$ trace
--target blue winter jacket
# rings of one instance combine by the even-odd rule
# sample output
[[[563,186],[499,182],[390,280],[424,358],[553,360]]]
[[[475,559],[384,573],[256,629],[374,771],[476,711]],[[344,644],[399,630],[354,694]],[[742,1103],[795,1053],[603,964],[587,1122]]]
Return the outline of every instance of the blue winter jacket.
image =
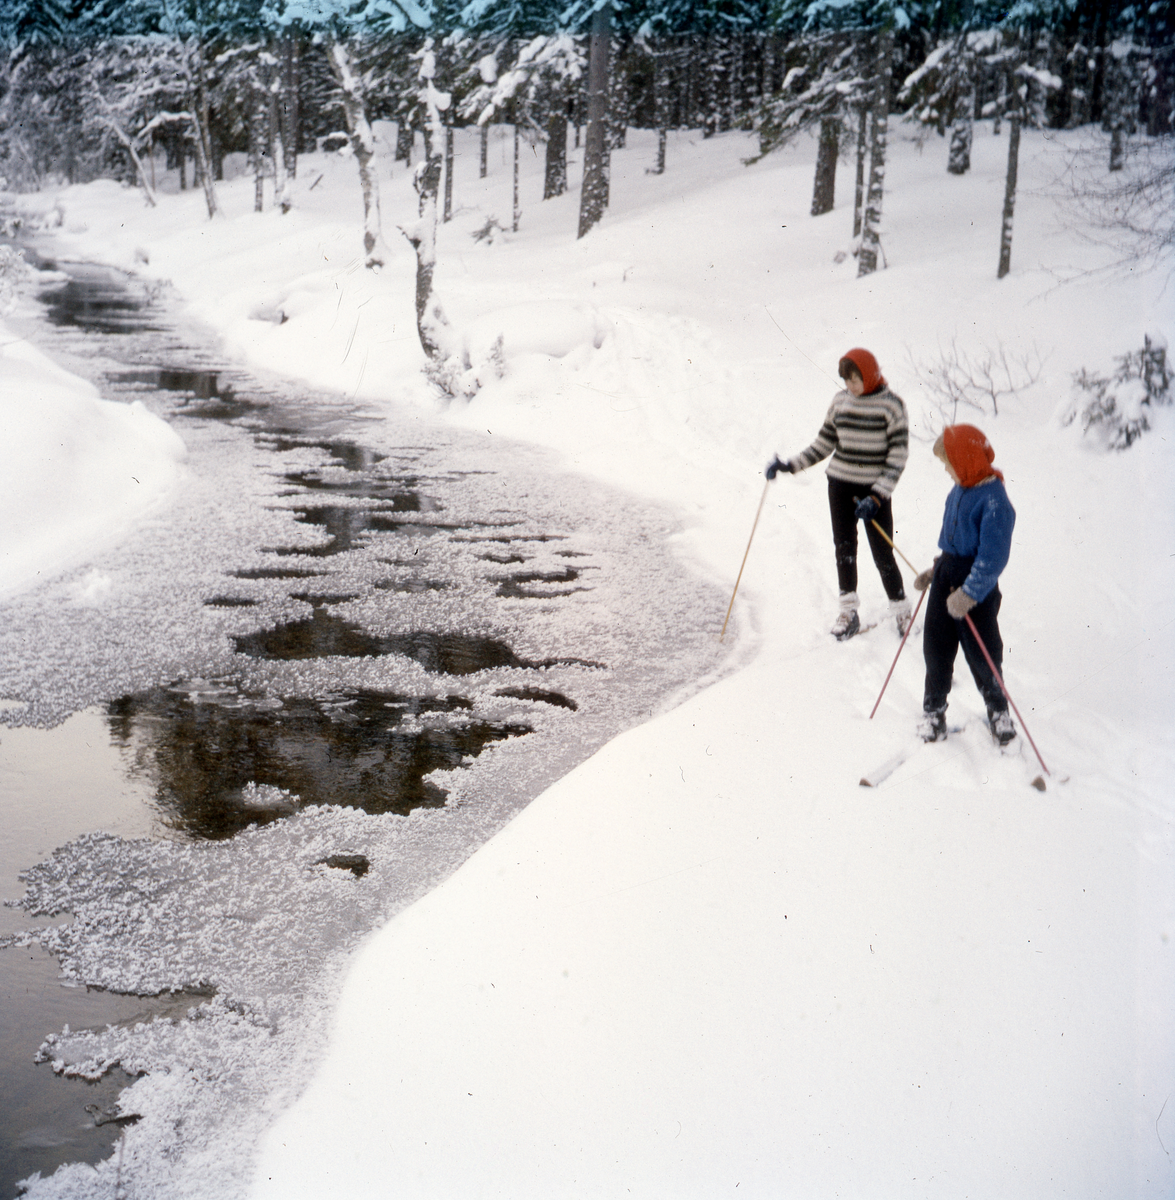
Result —
[[[995,476],[991,476],[968,489],[956,484],[948,495],[938,545],[945,553],[975,559],[963,586],[964,592],[977,602],[982,602],[992,590],[1009,560],[1015,513],[1002,482]]]

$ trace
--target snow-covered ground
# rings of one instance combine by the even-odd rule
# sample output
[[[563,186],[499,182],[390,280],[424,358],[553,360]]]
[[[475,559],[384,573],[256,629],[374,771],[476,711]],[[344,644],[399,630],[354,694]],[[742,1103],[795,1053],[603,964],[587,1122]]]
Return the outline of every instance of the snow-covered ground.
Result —
[[[0,319],[0,505],[6,515],[0,533],[0,596],[19,590],[87,556],[98,546],[119,541],[147,511],[166,500],[176,484],[185,450],[179,436],[140,404],[125,405],[102,400],[91,385],[57,366]]]
[[[944,143],[895,139],[887,179],[883,272],[858,281],[849,247],[848,170],[833,214],[809,217],[812,144],[743,167],[755,145],[743,134],[672,139],[667,173],[653,177],[651,138],[635,131],[613,161],[611,209],[588,238],[574,240],[577,195],[541,203],[540,154],[526,156],[521,229],[475,241],[490,216],[509,225],[509,143],[498,129],[488,180],[478,181],[474,141],[459,144],[454,220],[439,233],[438,294],[485,384],[473,397],[441,403],[423,379],[413,317],[413,253],[394,227],[416,212],[407,172],[380,159],[388,265],[376,276],[362,269],[355,165],[337,154],[302,159],[293,213],[253,215],[251,179],[220,185],[224,216],[207,222],[200,192],[170,193],[151,211],[136,192],[106,182],[27,199],[56,230],[56,250],[166,278],[235,355],[381,406],[414,404],[442,420],[555,447],[575,471],[676,507],[687,529],[681,548],[709,580],[732,586],[760,500],[765,460],[808,445],[836,388],[836,360],[851,345],[869,346],[909,407],[915,440],[895,501],[897,544],[918,567],[930,564],[948,481],[929,446],[949,419],[979,423],[993,443],[1019,518],[1001,613],[1007,682],[1051,773],[1047,792],[1030,789],[1034,754],[1000,757],[982,728],[982,705],[960,659],[950,716],[964,732],[919,753],[875,791],[857,781],[908,737],[921,705],[921,661],[912,638],[874,720],[868,717],[899,642],[886,624],[843,646],[827,637],[837,594],[821,470],[770,485],[727,637],[748,651],[747,666],[668,713],[622,735],[555,785],[445,883],[373,936],[351,966],[318,1072],[260,1146],[229,1146],[253,1197],[330,1195],[431,1197],[786,1196],[1167,1197],[1175,1186],[1172,778],[1175,774],[1175,421],[1165,408],[1139,443],[1118,454],[1063,420],[1076,370],[1111,371],[1113,358],[1173,332],[1169,269],[1088,274],[1112,256],[1084,240],[1056,185],[1079,135],[1025,134],[1011,276],[995,280],[1006,140],[978,132],[969,176],[947,176]],[[956,350],[974,362],[1005,356],[1022,386],[991,411],[942,409],[929,382],[934,366]],[[114,1178],[99,1171],[39,1184],[35,1195],[84,1194]],[[860,564],[864,621],[884,616],[885,598],[870,562]],[[197,1146],[188,1169],[168,1167],[173,1194],[201,1196]],[[156,440],[156,490],[174,467],[174,446]],[[506,370],[497,378],[489,349],[501,333]],[[18,424],[21,450],[40,430]],[[128,1153],[151,1156],[128,1130]]]

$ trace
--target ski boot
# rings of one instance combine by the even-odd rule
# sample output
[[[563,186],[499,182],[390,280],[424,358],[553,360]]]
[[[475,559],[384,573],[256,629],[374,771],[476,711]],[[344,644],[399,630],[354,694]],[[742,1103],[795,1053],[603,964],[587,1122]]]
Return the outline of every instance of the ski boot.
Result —
[[[1007,746],[1017,735],[1012,719],[1007,709],[998,709],[988,708],[987,712],[989,725],[993,739],[1001,747]]]
[[[840,598],[840,611],[830,631],[836,640],[843,641],[850,639],[860,631],[860,624],[857,610],[858,600],[857,593],[843,593]]]
[[[889,613],[895,620],[899,637],[904,637],[909,629],[912,622],[912,616],[910,604],[908,599],[890,600]]]
[[[918,734],[925,743],[947,740],[948,732],[945,717],[945,709],[925,711],[917,729]]]

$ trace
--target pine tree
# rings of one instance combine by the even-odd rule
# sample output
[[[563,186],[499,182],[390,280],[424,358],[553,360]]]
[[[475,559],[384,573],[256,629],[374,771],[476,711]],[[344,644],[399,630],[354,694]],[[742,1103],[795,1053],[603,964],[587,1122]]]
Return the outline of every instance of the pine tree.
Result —
[[[798,135],[813,128],[819,128],[819,135],[811,214],[817,216],[832,210],[835,197],[835,172],[839,157],[840,141],[851,106],[862,101],[865,84],[860,72],[855,37],[846,32],[808,34],[796,40],[789,49],[785,60],[789,66],[780,91],[762,100],[754,120],[759,135],[760,157],[788,143]]]

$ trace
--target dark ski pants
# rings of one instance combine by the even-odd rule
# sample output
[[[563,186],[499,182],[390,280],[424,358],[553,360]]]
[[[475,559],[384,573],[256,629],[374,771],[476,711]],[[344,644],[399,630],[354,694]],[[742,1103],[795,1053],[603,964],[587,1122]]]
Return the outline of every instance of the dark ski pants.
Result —
[[[858,536],[855,508],[858,501],[869,494],[869,488],[858,484],[850,484],[830,477],[828,481],[830,510],[839,589],[842,594],[857,592],[857,558]],[[905,599],[903,581],[891,547],[871,523],[867,523],[865,529],[869,545],[887,595],[890,600]],[[887,498],[874,518],[892,539],[893,533],[892,502]]]
[[[953,666],[960,643],[976,684],[989,710],[1002,711],[1007,709],[1007,701],[966,621],[952,618],[946,608],[947,596],[967,579],[974,559],[944,553],[936,562],[926,609],[923,644],[926,671],[923,710],[928,713],[945,710],[952,683]],[[1002,642],[997,620],[1002,598],[997,585],[982,602],[973,607],[969,614],[996,667],[1002,673]]]

